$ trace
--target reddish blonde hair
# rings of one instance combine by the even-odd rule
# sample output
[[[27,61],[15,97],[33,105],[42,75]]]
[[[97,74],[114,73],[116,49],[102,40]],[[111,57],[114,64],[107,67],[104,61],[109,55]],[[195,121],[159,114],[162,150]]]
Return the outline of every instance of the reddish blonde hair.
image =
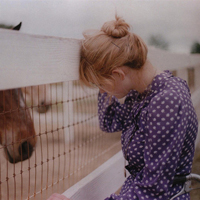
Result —
[[[113,85],[112,71],[118,67],[123,66],[127,66],[134,69],[140,69],[144,64],[146,62],[148,49],[146,45],[140,37],[133,33],[129,32],[130,27],[121,17],[115,16],[115,20],[104,23],[100,31],[93,31],[92,33],[86,32],[84,34],[84,39],[82,40],[81,55],[80,66],[79,71],[80,75],[80,79],[85,85],[90,86],[92,82],[99,87],[102,85],[107,84]]]

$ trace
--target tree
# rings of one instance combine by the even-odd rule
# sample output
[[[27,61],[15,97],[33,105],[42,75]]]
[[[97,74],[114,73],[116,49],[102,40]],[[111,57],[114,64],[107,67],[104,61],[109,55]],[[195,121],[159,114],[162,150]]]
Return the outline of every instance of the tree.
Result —
[[[0,24],[0,28],[7,29],[12,29],[14,27],[10,25]]]
[[[149,45],[155,46],[156,48],[165,49],[163,50],[168,50],[168,46],[169,46],[167,41],[160,35],[152,35],[149,39],[148,41]]]
[[[194,42],[191,47],[191,53],[200,53],[200,43],[196,42]]]

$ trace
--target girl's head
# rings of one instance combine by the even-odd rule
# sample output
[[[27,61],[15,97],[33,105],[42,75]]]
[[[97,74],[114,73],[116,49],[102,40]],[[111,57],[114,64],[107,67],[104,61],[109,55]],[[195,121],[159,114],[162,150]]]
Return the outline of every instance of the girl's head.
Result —
[[[95,31],[89,35],[89,31],[84,33],[84,40],[82,41],[81,54],[80,66],[79,70],[80,74],[80,79],[86,86],[91,86],[91,83],[95,84],[96,86],[100,88],[104,86],[115,87],[115,82],[113,76],[113,72],[114,70],[123,66],[134,69],[139,69],[143,66],[146,61],[147,57],[147,46],[140,37],[133,33],[128,31],[130,27],[121,17],[115,16],[115,20],[104,23],[100,31]]]

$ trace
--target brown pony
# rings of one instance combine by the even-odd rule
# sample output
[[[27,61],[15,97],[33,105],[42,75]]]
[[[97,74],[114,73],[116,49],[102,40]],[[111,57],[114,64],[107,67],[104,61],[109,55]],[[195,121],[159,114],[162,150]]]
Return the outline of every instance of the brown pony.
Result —
[[[12,89],[10,90],[6,90],[0,91],[0,143],[3,147],[5,152],[6,157],[11,163],[15,163],[29,158],[31,155],[36,144],[36,135],[32,119],[31,118],[29,110],[26,106],[22,93],[21,89]],[[20,30],[21,22],[19,25],[13,28],[15,30]]]
[[[0,144],[2,144],[7,158],[11,163],[15,163],[19,161],[22,161],[30,157],[36,144],[36,135],[32,119],[31,118],[29,110],[26,106],[22,93],[21,89],[14,89],[8,90],[0,91]]]

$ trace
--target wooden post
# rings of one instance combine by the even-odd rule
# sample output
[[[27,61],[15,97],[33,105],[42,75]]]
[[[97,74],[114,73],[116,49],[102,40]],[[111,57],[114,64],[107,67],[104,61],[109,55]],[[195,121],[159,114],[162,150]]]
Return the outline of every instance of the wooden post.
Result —
[[[63,103],[64,119],[65,135],[65,139],[66,143],[70,143],[70,142],[74,141],[74,127],[73,125],[74,121],[73,102],[73,85],[71,81],[69,82],[64,82],[63,85]]]
[[[187,68],[181,68],[183,69],[178,69],[177,72],[177,77],[179,77],[183,79],[188,83],[188,73]]]
[[[198,65],[195,66],[194,80],[195,78],[194,82],[195,86],[195,90],[199,88],[200,88],[200,77],[199,79],[200,75],[200,64]]]

